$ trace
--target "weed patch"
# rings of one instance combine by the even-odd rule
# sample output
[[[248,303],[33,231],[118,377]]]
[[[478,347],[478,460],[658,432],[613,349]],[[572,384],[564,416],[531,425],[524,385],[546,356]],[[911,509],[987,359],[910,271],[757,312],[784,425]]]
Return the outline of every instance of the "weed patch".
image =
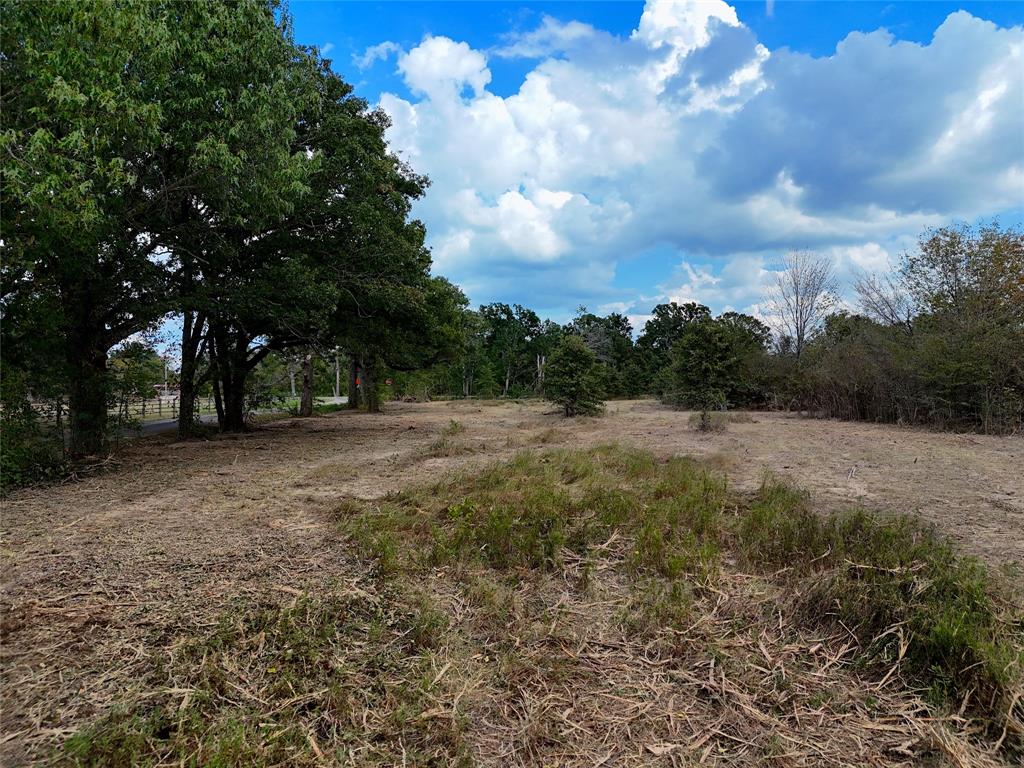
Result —
[[[468,454],[473,452],[473,448],[462,441],[456,440],[449,436],[443,436],[432,443],[427,450],[427,455],[434,458],[439,458],[450,457]]]
[[[685,457],[660,460],[647,452],[604,446],[585,451],[559,450],[518,454],[510,461],[390,499],[386,511],[362,518],[372,534],[362,534],[381,567],[419,573],[436,567],[484,567],[518,580],[535,573],[562,573],[572,562],[576,570],[565,581],[590,594],[595,583],[595,557],[627,578],[630,588],[618,615],[621,627],[644,636],[677,629],[693,617],[702,594],[715,594],[716,583],[737,567],[754,570],[779,594],[780,604],[794,607],[792,617],[806,627],[841,627],[859,642],[858,663],[883,677],[895,665],[914,690],[927,689],[935,705],[966,709],[999,729],[1009,719],[1021,678],[1021,620],[1005,614],[990,577],[976,561],[960,557],[932,531],[909,517],[882,517],[859,512],[821,516],[813,510],[807,493],[769,476],[753,498],[730,496],[725,477]],[[497,580],[477,582],[475,601],[495,601]]]
[[[855,634],[865,650],[866,658],[888,666],[899,662],[912,681],[929,689],[932,698],[959,706],[962,702],[986,716],[1009,717],[1024,665],[1020,617],[1006,616],[1007,609],[999,605],[991,578],[976,559],[960,556],[931,528],[910,517],[882,518],[860,511],[822,516],[811,512],[808,495],[775,478],[767,477],[736,529],[743,556],[749,564],[786,569],[800,585],[799,610],[807,620],[839,622]]]
[[[741,412],[717,411],[705,411],[693,414],[689,417],[689,424],[695,429],[702,432],[725,432],[730,424],[747,423],[755,423],[756,421],[749,413]]]
[[[361,594],[320,598],[304,597],[287,606],[272,604],[241,604],[207,635],[187,640],[170,651],[168,658],[153,671],[153,689],[162,693],[115,712],[69,738],[64,747],[63,760],[79,766],[128,766],[167,764],[231,766],[275,765],[310,766],[348,758],[363,764],[454,764],[467,760],[459,723],[451,718],[423,718],[433,701],[426,653],[447,623],[434,607],[423,601],[405,610]]]
[[[714,565],[720,513],[725,502],[725,481],[688,460],[674,459],[660,463],[650,454],[607,446],[587,451],[554,450],[539,454],[521,453],[507,463],[491,466],[472,475],[460,475],[427,489],[396,495],[378,512],[368,513],[354,521],[345,515],[342,522],[364,552],[372,553],[389,569],[394,563],[388,542],[399,541],[406,543],[405,564],[409,567],[434,567],[460,561],[482,562],[499,569],[516,567],[544,570],[560,568],[566,551],[580,556],[614,535],[636,541],[634,570],[650,569],[668,577],[708,570]],[[416,553],[430,552],[425,560]]]

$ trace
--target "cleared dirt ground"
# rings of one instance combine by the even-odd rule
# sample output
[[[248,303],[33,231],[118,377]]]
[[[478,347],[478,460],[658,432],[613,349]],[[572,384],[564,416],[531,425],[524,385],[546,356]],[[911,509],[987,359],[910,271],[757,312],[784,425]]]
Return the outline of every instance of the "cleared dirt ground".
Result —
[[[3,501],[2,668],[3,703],[0,763],[13,766],[48,756],[65,736],[127,697],[150,654],[182,633],[210,628],[225,605],[239,596],[292,595],[330,585],[359,591],[366,574],[330,520],[342,499],[373,499],[400,488],[432,482],[453,468],[505,458],[520,450],[560,446],[583,447],[616,442],[665,454],[691,454],[709,459],[741,490],[756,488],[766,468],[807,487],[822,510],[854,506],[919,514],[994,567],[1024,566],[1024,439],[941,434],[883,426],[808,420],[780,414],[753,414],[753,422],[731,424],[723,434],[700,434],[689,425],[689,414],[671,411],[649,401],[611,403],[604,418],[566,422],[541,403],[479,403],[389,404],[381,415],[339,413],[317,419],[276,421],[248,435],[178,444],[165,437],[140,440],[123,450],[113,470],[74,483],[17,493]],[[470,452],[446,457],[436,444],[453,418],[464,426],[458,443]]]

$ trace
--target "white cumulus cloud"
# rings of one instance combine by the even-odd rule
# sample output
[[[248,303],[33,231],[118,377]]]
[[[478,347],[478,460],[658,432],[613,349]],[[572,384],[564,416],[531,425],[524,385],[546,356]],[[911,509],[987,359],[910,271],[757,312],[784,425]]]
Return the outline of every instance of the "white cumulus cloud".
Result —
[[[470,86],[478,98],[492,78],[484,54],[474,50],[466,42],[457,42],[442,36],[434,37],[428,36],[415,48],[399,55],[398,68],[409,88],[433,101],[443,101],[459,95],[465,86]]]
[[[397,69],[414,97],[385,93],[380,104],[391,116],[390,144],[434,183],[415,211],[426,222],[438,269],[462,284],[474,301],[511,300],[569,311],[577,305],[620,307],[639,320],[656,300],[693,299],[719,310],[755,308],[771,264],[788,248],[814,248],[833,255],[841,274],[882,269],[926,226],[996,213],[1024,202],[1024,28],[1002,28],[962,11],[948,16],[927,45],[901,41],[885,30],[851,33],[830,56],[816,57],[783,49],[770,52],[738,18],[733,7],[721,2],[648,2],[630,36],[618,37],[583,23],[543,17],[535,29],[510,35],[491,54],[445,36],[428,36],[406,51],[388,42],[366,50],[367,63],[397,52]],[[670,254],[647,292],[615,289],[616,272],[631,269],[631,258],[650,252]],[[489,54],[534,60],[515,92],[502,97],[490,91]]]

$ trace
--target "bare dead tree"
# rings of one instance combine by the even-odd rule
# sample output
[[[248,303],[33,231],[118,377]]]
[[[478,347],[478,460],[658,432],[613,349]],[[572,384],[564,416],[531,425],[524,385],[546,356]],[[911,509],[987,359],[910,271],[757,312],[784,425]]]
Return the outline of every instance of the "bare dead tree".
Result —
[[[881,276],[869,274],[863,274],[855,280],[854,288],[858,296],[860,308],[868,317],[881,323],[903,329],[908,334],[912,332],[912,320],[914,313],[913,300],[903,284],[891,275]]]
[[[838,303],[836,282],[831,260],[810,251],[791,251],[783,258],[782,269],[776,274],[774,285],[769,289],[767,300],[768,313],[778,333],[791,339],[795,355],[799,359],[809,341],[822,326],[827,315]]]

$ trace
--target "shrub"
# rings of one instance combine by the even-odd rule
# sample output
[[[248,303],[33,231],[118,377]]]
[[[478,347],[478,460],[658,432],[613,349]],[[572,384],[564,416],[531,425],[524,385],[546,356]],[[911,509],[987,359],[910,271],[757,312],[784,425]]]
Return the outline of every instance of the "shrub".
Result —
[[[68,473],[70,467],[64,456],[62,435],[55,425],[41,425],[38,414],[30,402],[23,378],[17,372],[5,371],[2,382],[2,400],[0,404],[0,492],[6,492],[15,488],[62,477]]]

